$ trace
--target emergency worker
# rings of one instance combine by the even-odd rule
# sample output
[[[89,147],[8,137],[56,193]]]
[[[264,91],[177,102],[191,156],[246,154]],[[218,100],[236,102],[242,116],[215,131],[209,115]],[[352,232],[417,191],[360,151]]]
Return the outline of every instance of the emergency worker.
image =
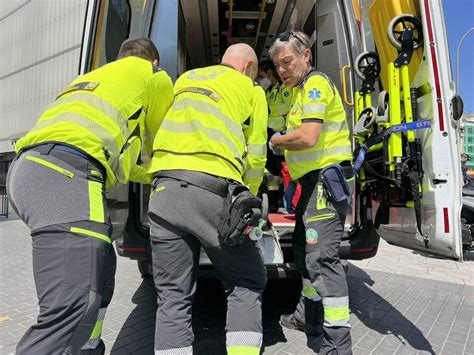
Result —
[[[315,71],[310,65],[311,55],[309,37],[301,32],[286,32],[279,35],[269,51],[284,84],[292,89],[292,106],[288,116],[287,131],[284,135],[274,135],[270,141],[270,147],[285,148],[285,157],[292,179],[298,180],[303,188],[296,210],[296,222],[293,240],[295,259],[297,266],[303,277],[302,296],[294,314],[281,316],[280,325],[294,329],[305,330],[307,334],[317,336],[324,335],[319,354],[351,354],[348,290],[345,273],[338,255],[339,246],[343,235],[345,219],[351,192],[346,180],[352,178],[351,154],[351,144],[349,140],[349,131],[340,95],[332,82],[325,74]]]
[[[274,132],[285,131],[286,127],[286,117],[290,109],[291,97],[291,89],[287,88],[280,80],[278,74],[272,61],[268,60],[260,62],[259,67],[258,82],[263,88],[266,91],[269,110],[268,121],[268,128]]]
[[[151,175],[147,178],[145,167],[137,165],[142,141],[150,154],[159,122],[173,101],[172,83],[168,75],[158,67],[159,55],[157,48],[148,38],[138,38],[125,41],[120,48],[117,60],[77,78],[58,96],[54,102],[40,117],[28,134],[17,142],[16,147],[18,154],[11,166],[7,181],[8,193],[14,209],[31,230],[33,250],[33,269],[40,308],[37,323],[29,328],[17,345],[17,354],[55,354],[104,353],[105,349],[101,334],[105,311],[113,295],[116,258],[111,239],[112,229],[104,191],[129,180],[151,183]]]
[[[276,132],[284,132],[286,129],[286,118],[290,108],[291,96],[291,89],[289,89],[281,82],[272,60],[266,60],[259,63],[259,69],[257,82],[267,91],[267,101],[269,110],[267,134],[269,138]],[[282,164],[284,160],[282,150],[275,151],[267,150],[267,156],[265,180],[271,212],[283,211],[278,208],[282,205],[283,199],[282,168]]]
[[[191,324],[192,305],[195,291],[201,245],[212,262],[225,288],[227,300],[226,345],[228,354],[259,354],[262,341],[261,297],[266,283],[266,275],[261,253],[256,243],[233,226],[235,212],[251,213],[237,207],[259,199],[254,197],[262,180],[266,153],[266,132],[267,110],[264,91],[253,83],[257,73],[257,58],[252,48],[245,44],[236,44],[227,48],[220,65],[191,70],[179,77],[174,87],[175,101],[166,116],[155,139],[151,171],[155,172],[149,208],[154,280],[157,291],[158,308],[156,317],[155,354],[192,354],[193,335]],[[234,195],[234,189],[242,189],[242,183],[249,186],[245,200],[238,200],[240,195]],[[233,238],[224,238],[230,232]]]

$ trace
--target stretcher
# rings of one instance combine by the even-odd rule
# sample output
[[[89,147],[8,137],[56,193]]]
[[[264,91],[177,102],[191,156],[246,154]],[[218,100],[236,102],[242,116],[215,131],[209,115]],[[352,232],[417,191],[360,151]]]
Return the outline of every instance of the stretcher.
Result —
[[[415,16],[417,12],[415,5],[404,1],[383,2],[383,12],[381,1],[375,1],[369,10],[369,15],[378,53],[366,52],[357,58],[355,72],[363,80],[362,89],[353,97],[356,104],[355,111],[358,115],[354,131],[356,142],[356,152],[354,166],[359,176],[361,190],[365,189],[367,183],[371,183],[370,188],[371,192],[380,203],[375,220],[374,226],[388,223],[390,207],[407,207],[415,209],[417,229],[422,236],[420,204],[421,206],[421,183],[423,172],[420,140],[416,138],[415,130],[430,127],[430,120],[417,121],[417,88],[411,88],[411,72],[414,76],[419,66],[422,50],[416,50],[422,46],[423,40],[421,21]],[[378,99],[376,108],[372,107],[371,95],[374,88],[374,74],[380,75],[383,87]],[[408,10],[413,13],[399,13]],[[425,245],[429,242],[425,237]],[[386,26],[384,30],[381,26]]]
[[[387,29],[393,19],[403,14],[410,14],[419,19],[420,13],[419,2],[411,0],[374,0],[368,10],[368,15],[374,40],[379,58],[381,68],[387,68],[388,65],[397,55],[398,44],[394,45],[397,41],[393,41],[393,36],[387,33]],[[415,51],[409,67],[409,77],[413,79],[417,71],[423,55],[423,51]],[[380,77],[383,87],[387,91],[389,78],[387,71],[382,71]],[[401,23],[396,28],[397,31],[401,31]],[[415,35],[418,36],[417,32]]]

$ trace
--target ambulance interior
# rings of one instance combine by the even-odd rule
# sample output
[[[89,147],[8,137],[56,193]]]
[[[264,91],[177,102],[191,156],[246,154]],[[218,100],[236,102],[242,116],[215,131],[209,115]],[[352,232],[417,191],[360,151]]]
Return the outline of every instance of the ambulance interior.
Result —
[[[149,35],[159,46],[162,66],[174,80],[186,70],[218,63],[227,46],[232,43],[245,42],[254,48],[260,61],[269,59],[268,50],[278,34],[287,31],[303,31],[311,37],[314,66],[333,80],[344,102],[356,157],[365,142],[390,127],[383,120],[388,121],[389,112],[398,116],[397,124],[405,124],[407,115],[411,121],[423,121],[426,127],[398,133],[398,149],[403,163],[406,151],[412,148],[413,154],[409,161],[418,164],[416,188],[400,188],[388,179],[398,178],[400,184],[410,184],[411,180],[401,176],[402,164],[387,163],[387,152],[394,143],[387,138],[368,149],[365,160],[370,166],[361,166],[352,208],[346,220],[347,233],[340,249],[341,258],[364,259],[376,255],[380,235],[391,243],[414,249],[425,250],[456,259],[462,258],[458,224],[459,210],[456,206],[458,193],[455,181],[460,177],[456,169],[456,127],[452,120],[449,101],[439,108],[446,116],[443,130],[433,130],[438,113],[434,105],[441,94],[433,92],[433,79],[443,83],[444,95],[450,93],[449,59],[438,54],[438,77],[434,78],[427,30],[433,31],[426,19],[428,6],[433,18],[438,13],[442,21],[442,9],[439,1],[393,1],[391,7],[378,0],[367,0],[360,4],[355,0],[240,0],[120,1],[110,0],[103,12],[102,42],[94,40],[96,51],[89,64],[93,67],[113,59],[123,38]],[[119,254],[143,261],[143,247],[149,255],[147,209],[150,187],[135,184],[113,191],[109,198],[116,221],[129,217],[126,225],[114,224],[119,234],[125,231],[118,239]],[[276,245],[272,244],[268,264],[291,261],[291,234],[293,222],[274,224],[278,236]],[[399,94],[398,103],[388,100],[389,75],[396,74],[406,87],[413,88],[412,97],[405,97],[401,83],[391,90]],[[388,68],[405,49],[411,51],[409,64],[399,69]],[[402,48],[406,28],[411,29],[412,49]],[[444,27],[433,34],[441,44],[447,48]],[[410,15],[415,19],[405,18],[391,21],[402,13]],[[436,154],[443,156],[443,165],[432,159]],[[387,25],[392,26],[392,39],[387,34]],[[380,204],[384,204],[384,213],[377,215]],[[415,189],[418,190],[418,204],[414,202]],[[419,218],[415,212],[415,204],[419,207]],[[406,112],[410,107],[415,110],[410,115]],[[374,229],[374,219],[381,225]]]

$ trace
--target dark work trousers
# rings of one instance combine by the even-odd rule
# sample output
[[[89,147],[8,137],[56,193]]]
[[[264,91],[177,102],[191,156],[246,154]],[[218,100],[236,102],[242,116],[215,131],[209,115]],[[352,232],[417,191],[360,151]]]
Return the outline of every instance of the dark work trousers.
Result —
[[[194,337],[191,325],[192,305],[195,292],[201,245],[212,262],[225,289],[227,297],[226,343],[228,354],[259,354],[262,341],[262,322],[261,299],[266,282],[266,274],[261,253],[257,243],[249,239],[240,245],[231,247],[220,245],[217,229],[223,210],[225,198],[201,188],[178,180],[160,177],[154,181],[149,207],[150,228],[153,262],[153,274],[158,296],[157,298],[158,308],[156,318],[155,343],[155,354],[191,354]]]
[[[17,345],[17,354],[53,354],[104,353],[104,345],[100,338],[102,324],[106,308],[112,298],[116,265],[116,255],[110,240],[111,232],[110,222],[105,202],[103,172],[101,166],[80,155],[63,150],[63,146],[48,144],[26,150],[14,160],[10,168],[7,180],[8,193],[14,210],[31,230],[34,278],[39,304],[39,312],[37,323],[29,328]]]
[[[349,201],[336,202],[327,196],[317,170],[306,175],[299,180],[302,187],[301,197],[296,208],[296,221],[293,239],[293,248],[297,267],[303,278],[303,289],[300,301],[294,314],[297,320],[303,323],[310,329],[321,322],[320,318],[323,314],[308,314],[308,309],[324,309],[324,338],[320,354],[351,354],[351,344],[349,318],[349,307],[348,290],[345,271],[339,258],[339,247],[343,235],[347,209],[349,205]],[[307,307],[312,303],[322,302],[323,307]]]
[[[284,192],[283,185],[281,182],[282,170],[282,162],[284,161],[284,157],[281,155],[275,155],[271,149],[267,149],[267,159],[265,168],[273,175],[271,181],[267,174],[266,185],[266,190],[262,191],[267,193],[269,201],[269,207],[271,213],[276,213],[279,208],[283,206],[283,196]]]

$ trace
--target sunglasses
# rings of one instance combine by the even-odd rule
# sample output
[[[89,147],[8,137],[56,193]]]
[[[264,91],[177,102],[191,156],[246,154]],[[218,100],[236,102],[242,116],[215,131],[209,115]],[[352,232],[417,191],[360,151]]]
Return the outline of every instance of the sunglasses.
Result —
[[[291,37],[293,37],[297,39],[303,46],[307,48],[306,42],[305,44],[302,39],[301,39],[296,35],[292,32],[287,31],[282,33],[277,36],[277,39],[284,42],[288,42]]]

